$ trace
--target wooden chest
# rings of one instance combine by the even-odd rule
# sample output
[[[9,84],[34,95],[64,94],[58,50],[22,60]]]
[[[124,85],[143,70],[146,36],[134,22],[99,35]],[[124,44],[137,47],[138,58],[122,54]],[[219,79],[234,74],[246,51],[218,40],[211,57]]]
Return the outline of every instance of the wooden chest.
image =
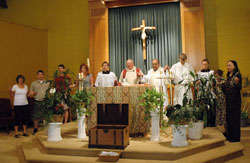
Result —
[[[97,126],[94,127],[89,130],[89,143],[88,147],[91,148],[95,148],[116,149],[124,149],[128,146],[129,142],[129,104],[98,104],[97,107]]]

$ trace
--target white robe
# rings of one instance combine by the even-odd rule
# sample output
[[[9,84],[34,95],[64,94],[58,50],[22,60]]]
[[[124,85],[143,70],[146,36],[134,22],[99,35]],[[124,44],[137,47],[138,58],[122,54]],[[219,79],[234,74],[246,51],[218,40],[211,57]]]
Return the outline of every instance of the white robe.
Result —
[[[167,91],[167,87],[166,87],[168,83],[169,83],[167,79],[158,79],[161,78],[166,78],[167,76],[165,72],[164,73],[164,68],[160,67],[159,67],[157,71],[155,71],[152,69],[149,70],[147,74],[147,75],[144,76],[142,80],[146,81],[144,82],[155,87],[157,91],[160,91],[161,85],[163,89],[164,90],[162,90],[165,96],[164,97],[164,107],[168,105]]]
[[[208,71],[210,72],[202,72],[200,71],[196,74],[198,74],[198,77],[204,77],[208,79],[210,77],[208,76],[214,75],[214,71],[212,70]]]
[[[137,76],[136,67],[134,66],[130,71],[127,67],[126,70],[126,75],[124,79],[123,76],[123,72],[124,70],[122,71],[119,79],[119,82],[123,84],[121,85],[127,86],[139,84],[140,77]],[[142,74],[141,70],[140,71]]]
[[[187,89],[187,87],[185,87],[185,84],[190,83],[188,82],[192,81],[192,78],[190,74],[190,71],[194,72],[194,71],[191,65],[187,63],[186,62],[183,66],[179,61],[178,63],[174,64],[171,69],[170,71],[173,73],[175,86],[174,99],[174,105],[177,104],[178,104],[182,105],[183,97],[185,96],[183,96]],[[190,91],[189,96],[189,98],[192,98],[192,95]],[[182,82],[180,85],[179,82],[182,81]]]
[[[209,79],[210,76],[213,75],[214,75],[214,71],[212,70],[208,71],[210,72],[202,72],[200,71],[197,73],[199,78],[201,78],[201,77]],[[216,96],[212,90],[211,91],[211,92],[213,96],[214,99]]]
[[[103,74],[103,72],[99,72],[97,75],[96,81],[95,84],[96,87],[113,87],[114,85],[115,80],[117,80],[117,79],[116,75],[112,72],[111,72],[108,74]]]

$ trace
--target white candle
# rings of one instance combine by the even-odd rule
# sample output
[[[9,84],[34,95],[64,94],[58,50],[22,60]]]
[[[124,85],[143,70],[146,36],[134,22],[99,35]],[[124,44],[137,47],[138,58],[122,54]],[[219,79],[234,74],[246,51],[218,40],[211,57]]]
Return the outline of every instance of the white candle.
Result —
[[[91,59],[87,58],[87,65],[89,68],[90,70],[90,60]]]

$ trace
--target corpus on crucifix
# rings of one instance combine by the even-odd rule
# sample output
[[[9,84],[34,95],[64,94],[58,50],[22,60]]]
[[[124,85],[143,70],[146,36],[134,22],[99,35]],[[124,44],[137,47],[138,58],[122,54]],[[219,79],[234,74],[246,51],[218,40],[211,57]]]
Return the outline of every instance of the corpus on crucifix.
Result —
[[[142,25],[140,27],[132,28],[132,31],[136,31],[141,30],[142,34],[141,32],[141,36],[143,43],[143,59],[145,60],[147,59],[146,54],[146,40],[147,36],[146,34],[146,30],[156,30],[156,27],[152,26],[153,27],[148,26],[150,27],[147,27],[144,19],[142,21]]]

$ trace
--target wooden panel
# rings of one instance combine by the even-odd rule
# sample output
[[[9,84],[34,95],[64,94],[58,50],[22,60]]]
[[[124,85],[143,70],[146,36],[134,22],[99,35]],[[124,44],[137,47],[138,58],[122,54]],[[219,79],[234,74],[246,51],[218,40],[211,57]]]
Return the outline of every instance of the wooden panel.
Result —
[[[204,25],[204,21],[203,4],[203,0],[188,0],[190,1],[184,0],[186,1],[181,1],[181,14],[182,34],[182,51],[187,54],[188,58],[188,62],[192,64],[193,67],[196,72],[200,70],[201,68],[201,60],[205,58],[205,46]]]
[[[106,3],[105,4],[105,5],[110,8],[120,7],[135,6],[139,5],[156,4],[162,3],[175,2],[179,2],[179,0],[101,0]]]
[[[98,72],[101,70],[101,64],[105,61],[109,61],[109,52],[108,27],[108,8],[99,1],[90,1],[89,4],[89,32],[90,30],[89,37],[89,47],[90,67],[90,71],[93,75],[95,81]]]

